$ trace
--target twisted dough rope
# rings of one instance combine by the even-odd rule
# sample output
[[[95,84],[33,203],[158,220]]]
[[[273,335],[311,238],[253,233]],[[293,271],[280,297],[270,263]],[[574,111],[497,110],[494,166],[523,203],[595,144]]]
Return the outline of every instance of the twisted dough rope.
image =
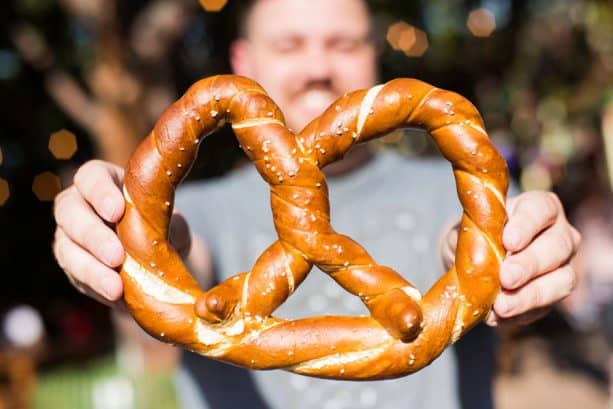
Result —
[[[286,129],[281,112],[258,84],[243,77],[227,75],[207,78],[196,83],[162,115],[150,135],[141,144],[127,166],[124,185],[126,212],[116,228],[128,254],[121,270],[125,299],[134,318],[152,336],[216,359],[255,369],[282,369],[317,377],[351,379],[380,379],[407,375],[429,364],[449,345],[488,314],[499,288],[498,273],[504,254],[500,236],[506,219],[505,200],[508,178],[505,162],[488,139],[478,112],[465,98],[413,79],[397,79],[370,89],[347,93],[296,136]],[[379,266],[355,241],[334,231],[330,225],[327,186],[321,168],[339,158],[354,144],[374,139],[394,129],[413,125],[423,127],[432,135],[444,157],[452,163],[459,198],[464,210],[460,227],[455,265],[423,296],[389,267]],[[194,161],[201,138],[214,131],[229,120],[242,147],[270,187],[274,222],[279,238],[258,259],[251,271],[234,276],[207,292],[201,290],[167,240],[174,191]],[[372,313],[372,317],[326,316],[290,321],[269,316],[306,277],[314,263],[350,292],[359,296]]]

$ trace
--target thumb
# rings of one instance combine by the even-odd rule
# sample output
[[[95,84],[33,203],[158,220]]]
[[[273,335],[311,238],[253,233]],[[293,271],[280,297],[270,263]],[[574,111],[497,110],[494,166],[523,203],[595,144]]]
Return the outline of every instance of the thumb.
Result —
[[[444,269],[447,270],[454,264],[455,260],[455,252],[457,245],[459,223],[449,229],[443,236],[440,240],[439,244],[439,248],[440,254]]]
[[[186,220],[179,212],[175,211],[172,216],[169,231],[169,241],[182,258],[186,258],[191,247],[191,237],[188,224]]]

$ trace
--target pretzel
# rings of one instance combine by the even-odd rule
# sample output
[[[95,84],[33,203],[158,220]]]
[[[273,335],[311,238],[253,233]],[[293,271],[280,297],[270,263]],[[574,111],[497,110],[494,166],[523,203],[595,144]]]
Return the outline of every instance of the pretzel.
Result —
[[[498,272],[503,259],[502,230],[506,220],[505,203],[508,180],[506,164],[486,135],[479,112],[465,98],[414,79],[396,79],[373,88],[346,93],[296,135],[286,128],[281,111],[258,84],[242,76],[224,75],[201,79],[165,111],[148,137],[140,145],[127,165],[124,184],[125,214],[116,228],[127,254],[121,270],[125,299],[132,315],[144,330],[161,341],[176,344],[211,358],[254,369],[282,369],[311,376],[355,380],[392,378],[412,373],[425,366],[488,314],[499,288]],[[444,157],[452,164],[459,199],[463,207],[455,263],[424,296],[393,269],[377,264],[357,242],[334,231],[330,224],[328,191],[322,167],[342,157],[353,145],[379,137],[395,129],[409,126],[423,127],[431,134]],[[272,211],[278,238],[257,260],[251,271],[238,274],[207,291],[201,289],[167,240],[175,189],[194,162],[200,141],[226,122],[230,122],[242,148],[270,187]],[[326,316],[289,320],[270,316],[305,278],[314,264],[365,304],[372,316]]]

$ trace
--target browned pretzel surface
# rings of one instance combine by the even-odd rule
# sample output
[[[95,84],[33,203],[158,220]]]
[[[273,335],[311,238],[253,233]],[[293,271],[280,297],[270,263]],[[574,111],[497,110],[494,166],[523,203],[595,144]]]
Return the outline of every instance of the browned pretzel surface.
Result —
[[[488,314],[499,288],[498,273],[504,254],[501,239],[506,216],[504,205],[508,181],[506,164],[488,138],[477,110],[463,97],[413,79],[398,79],[374,87],[345,94],[296,136],[286,128],[281,111],[258,84],[244,77],[228,75],[206,78],[196,83],[162,115],[149,136],[143,141],[128,164],[124,184],[126,210],[117,230],[128,254],[121,270],[125,299],[134,318],[151,335],[163,341],[177,344],[206,356],[254,369],[283,369],[312,376],[348,379],[377,379],[403,376],[426,366],[451,343]],[[444,157],[451,162],[463,213],[454,265],[424,296],[393,269],[377,264],[357,242],[334,231],[330,223],[327,184],[321,168],[343,156],[355,144],[374,139],[396,128],[420,126],[431,134]],[[241,146],[270,188],[274,223],[279,239],[267,248],[249,272],[238,274],[208,291],[201,290],[167,240],[175,189],[194,162],[200,141],[226,122],[230,122]],[[291,321],[270,316],[305,278],[314,264],[363,301],[372,317],[324,316]]]

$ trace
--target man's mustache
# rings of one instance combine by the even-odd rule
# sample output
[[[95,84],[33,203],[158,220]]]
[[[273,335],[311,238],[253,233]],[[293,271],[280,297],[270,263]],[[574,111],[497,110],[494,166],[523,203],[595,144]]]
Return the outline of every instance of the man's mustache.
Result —
[[[335,95],[341,95],[342,93],[335,85],[332,80],[318,80],[316,81],[310,81],[304,84],[291,94],[293,98],[294,97],[299,96],[307,92],[312,91],[327,91]]]

